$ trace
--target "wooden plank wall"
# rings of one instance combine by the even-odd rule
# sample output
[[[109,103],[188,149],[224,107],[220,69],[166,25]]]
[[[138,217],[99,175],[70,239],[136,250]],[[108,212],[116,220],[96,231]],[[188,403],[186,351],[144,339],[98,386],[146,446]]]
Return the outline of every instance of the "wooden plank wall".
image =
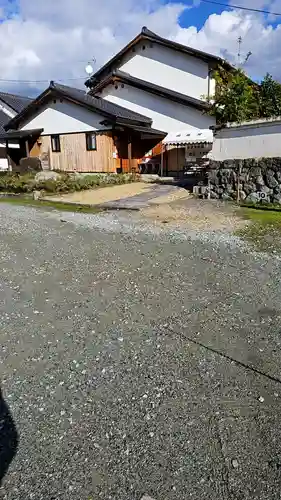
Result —
[[[61,152],[57,153],[51,151],[51,141],[50,136],[45,136],[41,137],[42,141],[42,155],[43,151],[47,153],[46,149],[48,149],[51,169],[56,170],[71,172],[75,171],[80,172],[116,172],[116,161],[113,155],[115,150],[112,138],[110,134],[97,134],[97,151],[87,151],[86,146],[86,140],[85,133],[78,133],[76,134],[70,134],[60,135]]]
[[[131,161],[127,159],[122,159],[122,173],[130,173],[134,170],[136,172],[140,171],[139,170],[138,163],[139,165],[139,160],[137,159],[131,159]],[[119,160],[119,166],[121,165],[120,158]]]
[[[175,148],[168,150],[164,153],[164,157],[166,165],[167,170],[167,174],[174,172],[178,172],[183,171],[185,163],[185,148],[181,148],[175,147]]]

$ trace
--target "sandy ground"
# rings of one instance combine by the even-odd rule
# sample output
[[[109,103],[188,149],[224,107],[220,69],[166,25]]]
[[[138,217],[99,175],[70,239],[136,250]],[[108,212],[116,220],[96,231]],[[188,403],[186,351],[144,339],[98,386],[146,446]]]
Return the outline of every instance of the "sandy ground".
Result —
[[[172,203],[179,200],[185,200],[190,199],[191,195],[187,190],[183,188],[177,187],[176,190],[166,195],[156,197],[149,201],[150,206],[151,205],[164,205]]]
[[[232,232],[246,224],[246,221],[240,218],[237,214],[237,207],[228,203],[218,202],[214,200],[202,200],[194,198],[190,195],[181,199],[177,199],[167,202],[163,201],[163,204],[153,205],[141,210],[141,216],[150,220],[162,223],[180,226],[184,226],[190,229],[216,230]],[[154,202],[158,203],[155,199]]]
[[[58,196],[45,197],[45,199],[57,201],[71,202],[76,203],[83,204],[96,205],[137,195],[141,194],[151,189],[151,185],[144,182],[138,182],[134,183],[112,186],[66,194]]]

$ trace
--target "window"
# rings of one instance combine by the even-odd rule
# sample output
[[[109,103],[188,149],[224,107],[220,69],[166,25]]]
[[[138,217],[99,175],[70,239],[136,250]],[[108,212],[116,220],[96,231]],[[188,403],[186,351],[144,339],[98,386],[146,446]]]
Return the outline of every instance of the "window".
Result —
[[[51,139],[52,152],[59,152],[61,151],[60,142],[60,136],[58,135],[53,135],[52,134]]]
[[[87,151],[94,151],[97,149],[96,138],[96,134],[92,132],[88,133],[86,133],[86,145]]]

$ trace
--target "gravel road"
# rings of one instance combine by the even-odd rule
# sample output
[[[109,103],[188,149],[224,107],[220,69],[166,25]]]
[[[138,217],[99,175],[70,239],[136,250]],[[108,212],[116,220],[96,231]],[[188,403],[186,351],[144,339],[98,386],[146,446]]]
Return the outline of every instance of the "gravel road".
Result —
[[[0,208],[1,302],[1,388],[19,435],[18,450],[0,487],[0,498],[12,500],[139,500],[146,495],[156,500],[276,500],[280,498],[281,474],[281,382],[273,379],[281,376],[281,264],[279,258],[253,253],[234,237],[218,233],[189,231],[156,226],[128,214],[75,214],[2,204]],[[6,412],[0,414],[0,451],[8,446],[3,432]],[[208,348],[216,349],[230,357],[226,358]]]

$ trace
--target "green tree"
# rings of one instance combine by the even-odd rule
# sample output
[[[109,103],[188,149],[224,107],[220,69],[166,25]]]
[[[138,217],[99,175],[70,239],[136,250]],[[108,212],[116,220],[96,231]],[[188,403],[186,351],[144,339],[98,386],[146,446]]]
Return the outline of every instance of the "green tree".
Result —
[[[233,72],[226,72],[223,68],[219,68],[214,74],[216,85],[215,95],[210,100],[211,107],[209,113],[213,116],[215,116],[218,124],[224,124],[228,122],[241,122],[253,119],[259,117],[259,102],[257,86],[254,82],[251,81],[241,69],[234,70]]]
[[[281,115],[281,84],[273,79],[271,75],[267,73],[264,78],[261,82],[259,88],[259,111],[260,117],[264,117],[267,118]]]

